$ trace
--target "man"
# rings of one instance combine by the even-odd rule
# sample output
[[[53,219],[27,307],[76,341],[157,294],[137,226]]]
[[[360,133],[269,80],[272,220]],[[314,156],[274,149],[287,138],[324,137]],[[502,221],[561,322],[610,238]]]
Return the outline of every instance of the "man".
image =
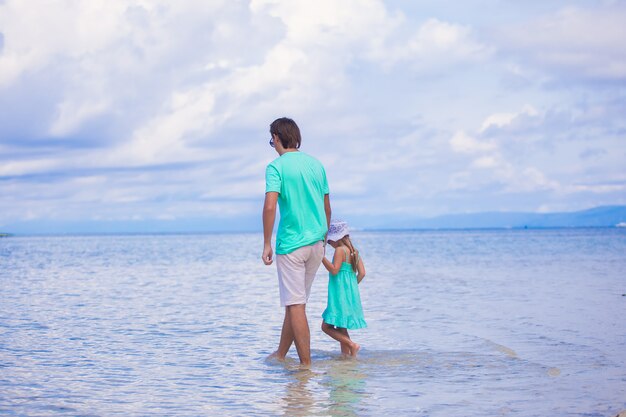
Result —
[[[268,165],[266,171],[266,192],[263,213],[264,245],[262,260],[267,266],[273,263],[271,240],[275,219],[277,202],[280,210],[280,220],[276,240],[276,258],[281,305],[285,307],[285,314],[278,350],[271,355],[283,361],[294,340],[301,365],[310,366],[310,333],[305,310],[314,278],[324,255],[324,241],[330,221],[331,213],[328,184],[324,168],[318,160],[299,151],[301,140],[299,128],[294,121],[288,118],[279,118],[270,125],[271,140],[270,144],[280,156]]]

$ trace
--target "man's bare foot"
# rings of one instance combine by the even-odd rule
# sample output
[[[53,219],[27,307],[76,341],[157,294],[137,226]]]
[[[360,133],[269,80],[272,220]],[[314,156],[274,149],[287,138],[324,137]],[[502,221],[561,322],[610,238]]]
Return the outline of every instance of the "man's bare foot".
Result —
[[[352,345],[350,348],[350,354],[352,357],[356,357],[358,352],[360,349],[360,345],[356,343],[352,343]]]
[[[276,360],[282,362],[283,362],[287,359],[284,357],[280,357],[278,353],[278,351],[275,351],[266,358],[266,360]]]

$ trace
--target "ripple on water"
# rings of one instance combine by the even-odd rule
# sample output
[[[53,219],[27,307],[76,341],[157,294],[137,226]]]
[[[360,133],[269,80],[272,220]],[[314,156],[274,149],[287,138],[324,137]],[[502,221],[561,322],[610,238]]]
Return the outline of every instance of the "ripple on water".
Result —
[[[278,341],[283,313],[278,305],[275,269],[258,264],[259,235],[41,237],[8,239],[0,241],[0,369],[0,414],[21,416],[96,415],[128,416],[141,415],[290,415],[376,416],[384,413],[397,416],[576,415],[613,415],[625,407],[626,341],[613,336],[626,333],[623,314],[626,238],[613,232],[564,232],[474,231],[470,232],[356,233],[355,239],[368,262],[368,276],[360,287],[369,328],[352,334],[362,347],[358,360],[342,358],[335,343],[319,331],[318,323],[325,301],[326,274],[319,273],[307,311],[311,317],[313,366],[307,371],[298,366],[293,349],[285,364],[265,360]]]

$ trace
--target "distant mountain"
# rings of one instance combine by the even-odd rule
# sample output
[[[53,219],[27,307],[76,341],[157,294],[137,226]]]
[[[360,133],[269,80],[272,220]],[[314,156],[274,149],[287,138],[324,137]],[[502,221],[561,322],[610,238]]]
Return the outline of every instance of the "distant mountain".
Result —
[[[626,223],[626,206],[605,206],[577,212],[551,213],[493,212],[447,215],[430,218],[421,218],[414,216],[351,216],[347,219],[355,229],[377,230],[384,229],[451,229],[508,228],[595,227],[613,227],[622,222]],[[260,233],[262,229],[260,216],[251,215],[237,217],[187,218],[171,220],[109,221],[68,221],[34,220],[2,226],[6,232],[16,235],[29,235],[103,233],[107,234],[128,233],[212,233],[249,232]]]
[[[397,218],[377,223],[373,226],[367,227],[369,229],[456,229],[479,228],[541,228],[564,227],[613,227],[620,223],[626,222],[626,206],[603,206],[586,210],[574,212],[548,213],[500,212],[486,212],[480,213],[447,215],[430,218]]]

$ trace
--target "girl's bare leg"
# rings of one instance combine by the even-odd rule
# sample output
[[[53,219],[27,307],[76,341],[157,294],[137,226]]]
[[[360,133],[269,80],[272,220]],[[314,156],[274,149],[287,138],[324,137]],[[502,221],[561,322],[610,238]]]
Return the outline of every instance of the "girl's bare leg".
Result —
[[[352,348],[350,353],[348,353],[352,356],[356,356],[358,352],[360,349],[360,345],[354,342],[355,347]],[[344,334],[347,338],[351,340],[347,329],[343,328],[338,328],[337,330]]]
[[[341,342],[340,342],[342,354],[349,356],[351,355],[350,347],[347,343]],[[347,333],[347,329],[340,328],[336,328],[336,330],[342,333],[348,337],[349,339],[349,335]]]
[[[333,326],[323,322],[322,325],[322,330],[331,337],[339,342],[342,346],[342,352],[344,352],[344,345],[348,346],[347,353],[351,356],[355,356],[360,348],[360,346],[352,341],[347,334],[347,329],[337,329]]]

